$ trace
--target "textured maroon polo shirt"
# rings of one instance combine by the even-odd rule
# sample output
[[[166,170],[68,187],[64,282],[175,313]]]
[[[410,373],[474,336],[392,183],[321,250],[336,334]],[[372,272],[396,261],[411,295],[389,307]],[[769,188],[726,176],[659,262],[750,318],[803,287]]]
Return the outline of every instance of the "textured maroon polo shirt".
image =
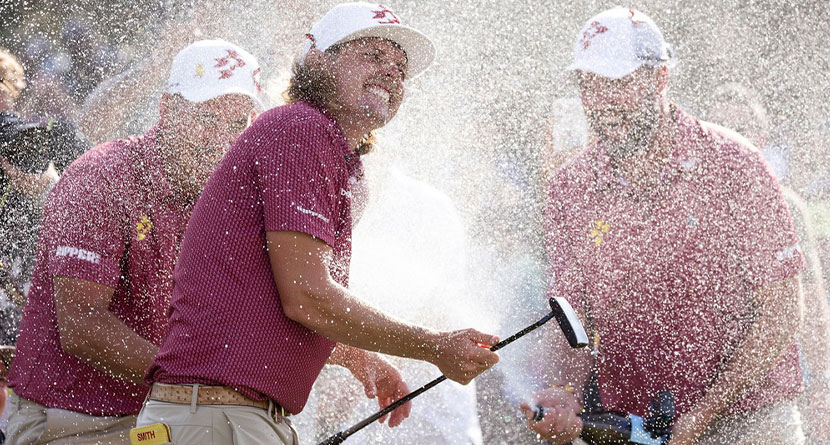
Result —
[[[138,414],[148,387],[112,377],[97,370],[78,357],[67,353],[61,348],[56,318],[53,282],[55,276],[72,277],[99,283],[115,289],[109,310],[142,337],[155,344],[160,343],[167,320],[166,313],[172,291],[172,274],[187,216],[186,206],[174,197],[163,170],[155,139],[155,131],[151,130],[143,136],[106,143],[87,152],[70,165],[46,200],[32,285],[21,323],[16,355],[8,383],[21,396],[51,408],[58,408],[95,415]]]
[[[663,184],[647,196],[633,194],[610,166],[603,146],[593,144],[556,174],[552,187],[548,224],[548,250],[551,263],[551,294],[566,296],[577,309],[589,308],[600,339],[597,369],[604,408],[645,415],[650,399],[662,388],[675,392],[678,412],[687,412],[702,396],[752,324],[751,292],[797,274],[804,265],[791,219],[779,186],[759,154],[726,130],[703,123],[679,110],[674,112],[677,122],[673,157],[663,173]],[[800,390],[801,379],[796,349],[793,344],[760,384],[729,408],[730,412],[742,412],[794,397]]]
[[[148,382],[218,385],[231,386],[254,400],[272,399],[294,414],[300,412],[304,406],[313,383],[332,350],[335,343],[289,319],[283,311],[265,244],[266,231],[297,231],[316,237],[332,247],[334,255],[332,275],[341,285],[347,285],[351,243],[352,215],[351,211],[352,189],[362,172],[361,160],[349,147],[336,122],[312,106],[301,102],[276,108],[264,113],[232,146],[208,182],[193,211],[174,276],[175,282],[169,327],[157,357],[147,374]]]

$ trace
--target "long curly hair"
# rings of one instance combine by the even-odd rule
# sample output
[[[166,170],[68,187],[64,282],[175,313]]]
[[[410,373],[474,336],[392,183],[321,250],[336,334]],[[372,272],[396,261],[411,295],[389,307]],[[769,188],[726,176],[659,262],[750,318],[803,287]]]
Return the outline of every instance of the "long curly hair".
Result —
[[[322,67],[303,63],[302,60],[297,60],[292,67],[292,74],[288,87],[283,95],[285,102],[289,104],[299,101],[306,102],[323,109],[329,110],[336,92],[336,87],[334,79],[330,72]],[[369,132],[358,145],[357,151],[361,156],[374,151],[377,139],[373,132]],[[325,52],[328,56],[333,56],[342,48],[343,44],[339,44],[328,48]]]

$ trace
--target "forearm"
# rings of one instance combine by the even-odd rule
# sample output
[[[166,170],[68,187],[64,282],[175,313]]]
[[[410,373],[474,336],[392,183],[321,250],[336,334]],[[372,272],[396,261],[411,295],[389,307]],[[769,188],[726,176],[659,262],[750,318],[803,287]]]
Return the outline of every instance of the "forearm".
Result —
[[[432,362],[450,379],[465,384],[498,361],[498,355],[478,345],[497,343],[499,338],[471,329],[448,332],[438,332],[398,320],[363,302],[334,280],[329,273],[332,259],[331,247],[305,233],[276,231],[266,233],[272,272],[284,313],[290,319],[339,343],[366,350]],[[377,356],[368,354],[374,360]]]
[[[566,351],[562,351],[562,353],[548,356],[545,356],[545,360],[548,364],[547,368],[543,370],[543,381],[546,387],[551,388],[562,387],[575,394],[580,401],[583,400],[583,391],[590,377],[590,361],[586,359],[588,355],[580,357],[575,357],[576,352]]]
[[[301,303],[294,304],[295,310],[286,313],[289,317],[308,328],[339,343],[361,349],[392,355],[430,361],[434,359],[439,336],[437,332],[401,321],[379,311],[353,295],[343,287],[331,281],[318,287],[305,290]],[[347,356],[354,353],[345,348],[340,350]]]
[[[830,342],[830,309],[828,305],[823,286],[818,284],[820,280],[815,283],[808,283],[805,279],[804,293],[805,307],[810,309],[804,312],[804,321],[800,330],[800,342],[807,371],[812,375],[830,376],[830,358],[827,346]]]
[[[137,334],[108,310],[101,308],[93,308],[90,312],[74,318],[71,322],[61,323],[64,327],[60,331],[61,344],[64,350],[86,361],[100,371],[118,378],[143,385],[143,375],[156,356],[157,347]]]
[[[774,283],[767,288],[756,293],[758,304],[758,316],[749,328],[742,342],[733,352],[731,357],[713,384],[693,409],[698,427],[702,431],[715,415],[722,413],[748,390],[760,384],[769,371],[779,362],[783,353],[793,343],[800,324],[800,304],[798,279],[794,278],[778,283]]]

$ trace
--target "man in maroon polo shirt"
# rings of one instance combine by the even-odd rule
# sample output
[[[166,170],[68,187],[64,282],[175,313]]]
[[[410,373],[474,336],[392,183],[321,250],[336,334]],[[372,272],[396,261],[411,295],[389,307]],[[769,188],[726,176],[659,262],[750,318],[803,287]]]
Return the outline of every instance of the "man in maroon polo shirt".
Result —
[[[423,71],[433,61],[434,47],[422,33],[401,25],[398,17],[382,4],[351,3],[335,6],[311,29],[303,56],[296,65],[287,95],[291,104],[265,112],[235,143],[208,182],[189,223],[176,272],[170,324],[158,354],[147,375],[154,387],[139,417],[138,426],[162,422],[169,424],[175,444],[226,444],[297,443],[296,433],[285,415],[300,412],[324,363],[344,364],[363,383],[367,395],[385,406],[409,391],[397,371],[373,351],[430,361],[451,379],[465,383],[497,362],[498,356],[478,344],[493,344],[498,338],[472,330],[439,332],[398,321],[364,303],[347,290],[353,216],[353,198],[360,186],[362,171],[361,156],[370,150],[372,131],[385,125],[395,115],[403,99],[405,79]],[[408,404],[390,414],[390,427],[398,424],[409,414]]]
[[[24,313],[9,383],[14,392],[10,401],[9,444],[73,443],[129,443],[128,434],[149,388],[143,382],[144,373],[153,359],[167,323],[167,312],[172,290],[172,274],[188,214],[210,172],[232,142],[246,128],[261,106],[256,77],[260,73],[256,59],[239,47],[220,39],[196,42],[181,51],[173,61],[167,92],[161,96],[159,123],[142,136],[106,143],[85,153],[68,168],[46,202],[32,289]]]
[[[586,115],[596,140],[555,174],[551,190],[547,225],[552,294],[566,296],[580,312],[595,338],[594,355],[569,353],[557,338],[550,338],[556,359],[551,388],[536,394],[534,403],[546,407],[546,416],[539,421],[528,420],[530,428],[554,443],[566,443],[580,433],[581,390],[594,372],[603,410],[628,412],[645,417],[650,400],[663,388],[674,392],[678,416],[670,444],[759,444],[804,443],[795,398],[801,389],[795,336],[799,323],[799,271],[804,267],[795,231],[780,189],[757,150],[737,134],[692,117],[668,101],[666,92],[673,55],[653,21],[638,11],[617,7],[593,17],[577,37],[573,65]],[[531,406],[527,403],[521,406],[531,420]]]

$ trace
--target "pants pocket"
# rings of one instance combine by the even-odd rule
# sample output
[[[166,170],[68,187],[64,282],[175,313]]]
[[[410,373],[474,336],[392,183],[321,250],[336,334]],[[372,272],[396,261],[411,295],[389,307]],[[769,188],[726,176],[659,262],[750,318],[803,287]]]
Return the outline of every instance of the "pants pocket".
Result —
[[[254,445],[261,444],[284,445],[298,445],[297,433],[290,422],[286,419],[278,423],[268,415],[267,411],[261,409],[245,407],[226,407],[222,412],[232,431],[234,445]]]
[[[138,417],[137,426],[144,426],[161,422],[165,423],[170,427],[172,443],[176,445],[206,445],[214,443],[214,429],[212,424],[210,408],[201,406],[197,409],[196,413],[190,413],[190,405],[177,404],[148,400],[142,409]]]
[[[39,443],[44,433],[46,426],[46,410],[43,406],[19,397],[12,391],[8,404],[9,416],[7,423],[6,430],[7,438],[6,445],[34,445]]]

